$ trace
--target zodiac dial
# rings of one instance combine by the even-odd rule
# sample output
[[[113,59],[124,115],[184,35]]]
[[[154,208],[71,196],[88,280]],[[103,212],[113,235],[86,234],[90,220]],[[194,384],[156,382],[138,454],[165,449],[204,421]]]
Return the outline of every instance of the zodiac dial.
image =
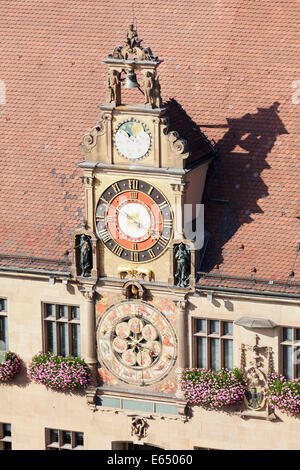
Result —
[[[100,360],[109,371],[124,382],[136,385],[148,385],[158,382],[168,375],[176,360],[177,348],[177,342],[173,328],[164,314],[159,311],[153,306],[141,300],[123,301],[111,307],[103,314],[97,330],[98,347]]]
[[[172,213],[169,203],[162,193],[149,183],[136,179],[124,179],[113,184],[104,191],[99,199],[96,210],[96,226],[98,235],[108,249],[116,255],[125,260],[138,263],[151,261],[161,255],[168,246],[172,235],[173,224]]]

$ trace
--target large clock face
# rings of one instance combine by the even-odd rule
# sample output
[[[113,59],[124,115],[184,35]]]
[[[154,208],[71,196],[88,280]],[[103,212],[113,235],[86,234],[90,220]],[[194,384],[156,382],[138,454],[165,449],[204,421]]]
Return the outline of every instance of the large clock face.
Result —
[[[124,260],[139,263],[151,261],[162,254],[168,246],[172,233],[173,222],[171,208],[166,198],[155,187],[148,183],[137,179],[124,179],[113,184],[105,190],[99,199],[96,210],[96,226],[98,235],[110,251]]]
[[[138,385],[150,385],[159,381],[168,375],[176,360],[177,348],[177,342],[174,330],[164,314],[148,303],[138,300],[121,302],[109,308],[103,315],[97,329],[97,338],[100,361],[112,374],[127,383]]]
[[[119,153],[124,157],[131,160],[137,160],[144,157],[148,154],[151,144],[151,138],[150,133],[148,129],[145,124],[139,121],[131,119],[133,120],[128,120],[120,124],[117,128],[114,137],[115,145]]]

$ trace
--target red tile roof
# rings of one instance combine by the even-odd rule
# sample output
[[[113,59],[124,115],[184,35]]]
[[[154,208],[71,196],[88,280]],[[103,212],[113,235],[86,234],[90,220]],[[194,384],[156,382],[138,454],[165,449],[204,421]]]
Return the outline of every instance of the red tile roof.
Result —
[[[205,194],[206,229],[211,233],[201,270],[237,276],[251,276],[255,267],[257,277],[288,281],[290,271],[294,272],[293,281],[300,280],[300,256],[297,247],[300,243],[299,196],[300,101],[299,38],[300,5],[291,0],[248,2],[238,0],[218,1],[180,0],[158,1],[135,0],[134,7],[143,46],[150,46],[154,55],[165,61],[158,67],[164,101],[176,100],[191,119],[209,138],[216,140],[219,156],[210,167]],[[98,113],[97,105],[104,101],[106,67],[100,63],[117,45],[123,43],[132,15],[131,2],[101,0],[10,1],[0,0],[1,15],[0,22],[0,83],[6,85],[6,104],[0,98],[0,152],[2,165],[0,191],[0,253],[23,255],[63,261],[70,250],[72,230],[80,226],[83,218],[84,194],[79,178],[81,173],[75,164],[83,158],[78,148],[82,136],[97,123]]]

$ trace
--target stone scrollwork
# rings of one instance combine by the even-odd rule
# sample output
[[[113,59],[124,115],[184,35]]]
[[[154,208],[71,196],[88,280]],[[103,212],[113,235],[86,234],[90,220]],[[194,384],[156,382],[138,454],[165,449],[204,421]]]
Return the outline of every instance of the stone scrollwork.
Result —
[[[128,277],[131,278],[144,279],[147,277],[149,281],[153,280],[154,278],[154,274],[152,270],[146,268],[130,267],[118,267],[118,273],[121,279],[124,279]]]
[[[97,142],[97,137],[103,135],[106,131],[105,121],[101,120],[98,125],[93,128],[90,132],[85,135],[84,136],[80,145],[79,144],[80,149],[84,151],[86,153],[90,153],[92,149],[96,146]]]
[[[250,346],[243,344],[241,346],[241,369],[247,380],[250,385],[257,386],[265,386],[267,380],[267,376],[272,372],[272,348],[270,347],[260,345],[260,338],[257,334],[255,337],[255,346]]]
[[[257,334],[255,337],[255,343],[253,346],[242,344],[241,347],[241,355],[240,362],[241,370],[246,379],[248,385],[246,394],[244,400],[247,408],[253,411],[257,411],[262,410],[265,406],[265,401],[264,392],[267,382],[267,378],[273,371],[273,351],[271,347],[260,345],[260,338]]]
[[[189,153],[187,150],[187,141],[184,139],[180,138],[179,133],[176,131],[172,131],[168,133],[168,140],[171,151],[182,158],[183,159],[185,159],[189,157]]]

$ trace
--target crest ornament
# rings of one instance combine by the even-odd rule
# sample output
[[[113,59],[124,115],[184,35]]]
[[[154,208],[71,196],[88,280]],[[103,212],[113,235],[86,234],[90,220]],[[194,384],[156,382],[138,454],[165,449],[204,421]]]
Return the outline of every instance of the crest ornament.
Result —
[[[137,437],[139,441],[140,440],[146,437],[147,437],[149,425],[146,419],[142,417],[134,417],[132,418],[131,427],[131,435]]]

